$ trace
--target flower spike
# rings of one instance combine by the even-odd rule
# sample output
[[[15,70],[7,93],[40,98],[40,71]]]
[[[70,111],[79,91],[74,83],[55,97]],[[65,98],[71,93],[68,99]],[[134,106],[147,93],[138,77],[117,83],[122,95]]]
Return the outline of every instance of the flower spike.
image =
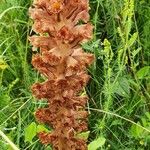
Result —
[[[35,116],[40,123],[46,124],[52,127],[53,131],[49,133],[43,132],[39,133],[40,141],[44,144],[52,144],[54,150],[87,150],[86,140],[76,137],[77,134],[88,130],[87,121],[88,113],[85,109],[86,104],[88,100],[88,96],[81,96],[80,93],[88,82],[90,77],[87,73],[86,68],[93,62],[94,58],[93,54],[88,53],[84,52],[81,46],[82,43],[87,41],[92,38],[93,26],[89,22],[89,4],[88,0],[34,0],[32,8],[29,9],[30,15],[34,22],[33,27],[33,31],[37,34],[29,38],[30,41],[33,46],[33,51],[36,48],[40,49],[38,53],[33,55],[32,62],[33,66],[43,75],[48,79],[42,83],[35,83],[32,87],[32,92],[34,96],[38,99],[47,99],[48,105],[46,108],[41,108],[36,111]]]

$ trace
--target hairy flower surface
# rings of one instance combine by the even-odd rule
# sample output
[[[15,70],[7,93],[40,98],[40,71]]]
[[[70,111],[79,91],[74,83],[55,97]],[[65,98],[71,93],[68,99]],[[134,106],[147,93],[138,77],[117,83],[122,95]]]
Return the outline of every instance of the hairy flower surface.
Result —
[[[30,41],[33,46],[33,50],[39,49],[38,53],[33,55],[32,62],[33,66],[43,75],[48,79],[42,83],[35,83],[32,87],[32,91],[34,96],[38,99],[47,99],[48,103],[47,108],[41,108],[36,111],[35,115],[37,119],[40,123],[44,123],[51,126],[53,129],[53,131],[49,133],[43,132],[39,133],[39,138],[43,144],[51,144],[55,150],[87,150],[86,140],[75,137],[78,133],[86,131],[88,129],[87,124],[87,120],[88,114],[85,110],[85,108],[88,98],[87,96],[80,96],[80,93],[86,85],[90,78],[85,69],[93,62],[94,58],[93,54],[85,53],[81,47],[81,44],[91,39],[93,27],[89,22],[89,7],[88,0],[34,0],[33,5],[29,10],[31,18],[34,20],[33,31],[37,34],[29,38]]]

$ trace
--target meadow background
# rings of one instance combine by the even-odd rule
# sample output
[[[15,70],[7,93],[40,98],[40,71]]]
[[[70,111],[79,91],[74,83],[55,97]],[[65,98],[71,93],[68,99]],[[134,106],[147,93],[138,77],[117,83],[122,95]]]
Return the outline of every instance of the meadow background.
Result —
[[[87,51],[94,53],[96,58],[95,62],[88,70],[92,77],[90,82],[86,88],[85,92],[89,95],[90,99],[86,109],[90,112],[89,121],[89,131],[77,136],[84,138],[88,138],[89,146],[89,150],[150,150],[150,59],[150,0],[90,0],[91,10],[90,9],[91,21],[95,27],[93,40],[83,45],[83,48]],[[33,1],[30,0],[0,0],[0,146],[0,150],[13,150],[5,139],[1,137],[3,133],[21,150],[51,150],[50,146],[45,147],[40,144],[36,135],[39,131],[48,130],[44,125],[37,123],[34,117],[34,113],[37,108],[45,105],[44,101],[40,102],[35,100],[31,93],[30,88],[32,84],[41,78],[38,72],[32,67],[31,62],[32,53],[31,46],[28,41],[28,37],[31,32],[32,21],[28,15],[28,9]]]

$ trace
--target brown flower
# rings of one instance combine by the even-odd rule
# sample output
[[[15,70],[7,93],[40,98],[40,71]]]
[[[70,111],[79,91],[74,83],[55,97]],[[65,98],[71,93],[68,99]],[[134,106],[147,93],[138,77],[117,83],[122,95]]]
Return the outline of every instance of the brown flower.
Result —
[[[84,132],[84,131],[88,130],[87,122],[88,112],[84,110],[88,99],[88,96],[80,96],[80,92],[81,92],[88,82],[90,77],[86,72],[86,68],[93,62],[94,58],[93,54],[88,53],[84,52],[81,47],[81,43],[85,42],[92,38],[93,26],[89,22],[89,13],[88,15],[89,7],[88,0],[34,0],[32,8],[29,10],[31,18],[34,20],[33,29],[38,35],[28,38],[33,46],[33,51],[39,51],[33,55],[32,62],[33,66],[43,75],[48,79],[42,83],[35,83],[32,87],[32,92],[34,96],[38,99],[47,99],[48,104],[46,108],[39,108],[35,113],[36,118],[40,123],[44,123],[52,127],[53,131],[49,133],[43,132],[39,133],[39,138],[43,144],[52,144],[55,150],[87,150],[86,140],[82,139],[76,137],[76,133]]]

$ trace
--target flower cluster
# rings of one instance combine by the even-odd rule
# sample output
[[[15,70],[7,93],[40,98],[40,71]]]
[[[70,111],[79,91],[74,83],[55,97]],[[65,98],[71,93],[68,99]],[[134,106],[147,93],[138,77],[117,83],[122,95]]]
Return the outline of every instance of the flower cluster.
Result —
[[[33,5],[29,10],[31,18],[34,20],[33,31],[37,34],[29,38],[30,41],[33,46],[33,51],[35,48],[40,50],[39,52],[33,56],[32,61],[33,66],[44,76],[48,79],[42,83],[35,83],[32,87],[32,91],[34,96],[38,99],[47,99],[48,103],[47,108],[41,108],[36,111],[35,115],[38,121],[46,124],[52,127],[53,131],[49,133],[43,132],[39,133],[39,138],[43,144],[52,144],[55,150],[86,150],[87,148],[86,141],[82,139],[76,137],[76,134],[83,132],[87,130],[87,120],[88,114],[85,110],[85,106],[87,102],[88,98],[87,96],[81,96],[80,94],[83,89],[86,85],[89,79],[89,76],[86,71],[86,68],[93,62],[94,58],[93,54],[85,53],[81,47],[81,43],[88,41],[92,38],[93,27],[89,22],[89,7],[88,0],[34,0]]]

